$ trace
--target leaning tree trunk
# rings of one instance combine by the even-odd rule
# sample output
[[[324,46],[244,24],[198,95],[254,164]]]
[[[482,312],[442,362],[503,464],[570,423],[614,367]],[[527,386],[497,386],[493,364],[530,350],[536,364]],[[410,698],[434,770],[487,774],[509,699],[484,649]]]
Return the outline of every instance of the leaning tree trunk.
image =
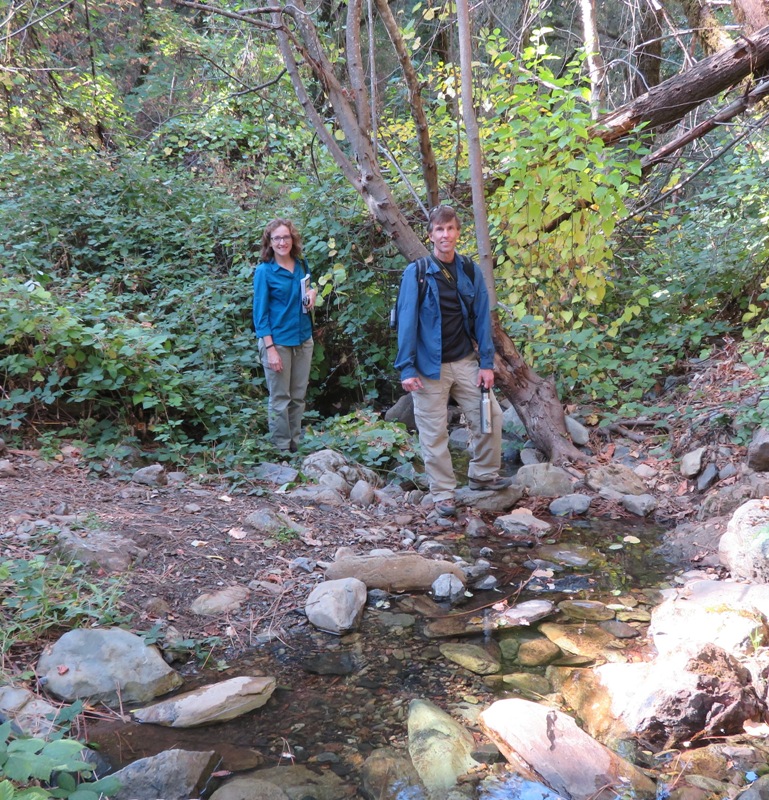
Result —
[[[740,83],[749,75],[762,76],[769,67],[769,25],[748,37],[744,37],[736,44],[703,60],[691,69],[665,81],[624,106],[599,118],[590,133],[608,144],[614,143],[635,131],[641,123],[646,123],[645,130],[665,131],[703,102]]]
[[[586,456],[573,445],[566,429],[563,408],[557,394],[554,382],[537,375],[522,358],[511,339],[502,328],[496,312],[492,313],[492,334],[496,350],[495,369],[496,384],[511,401],[519,414],[529,436],[535,447],[547,455],[550,462],[556,464],[586,462]]]

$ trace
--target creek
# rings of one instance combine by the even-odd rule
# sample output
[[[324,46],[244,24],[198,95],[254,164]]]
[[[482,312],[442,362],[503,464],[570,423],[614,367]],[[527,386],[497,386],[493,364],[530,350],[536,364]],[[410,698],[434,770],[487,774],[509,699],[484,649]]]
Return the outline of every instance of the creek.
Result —
[[[432,638],[425,637],[425,625],[442,613],[462,613],[467,619],[482,618],[494,604],[546,598],[555,604],[565,599],[595,600],[641,611],[629,618],[639,637],[617,638],[616,649],[628,657],[644,643],[644,610],[652,608],[671,568],[654,553],[665,529],[642,521],[598,519],[590,520],[552,520],[556,533],[535,543],[513,540],[489,528],[482,538],[469,538],[454,528],[432,539],[471,563],[481,556],[492,562],[499,585],[495,591],[475,592],[459,607],[452,610],[415,595],[391,596],[368,605],[358,632],[340,638],[314,630],[300,613],[293,615],[283,635],[252,649],[219,671],[190,664],[179,667],[185,678],[184,691],[239,675],[275,675],[279,685],[265,707],[229,722],[192,729],[175,729],[106,717],[89,724],[87,738],[117,767],[168,749],[215,750],[221,755],[220,773],[297,763],[329,769],[353,786],[360,786],[359,771],[364,759],[375,749],[387,746],[405,749],[408,744],[406,725],[410,700],[426,698],[471,728],[478,713],[499,697],[516,696],[538,699],[523,689],[515,689],[493,676],[480,676],[446,659],[438,648],[443,641],[462,641],[468,637]],[[543,787],[517,779],[505,788],[478,795],[482,799],[543,797]],[[486,632],[485,638],[529,640],[536,632],[535,627]],[[544,666],[524,667],[503,659],[501,674],[513,672],[544,676]],[[488,760],[490,748],[479,734],[477,744]]]

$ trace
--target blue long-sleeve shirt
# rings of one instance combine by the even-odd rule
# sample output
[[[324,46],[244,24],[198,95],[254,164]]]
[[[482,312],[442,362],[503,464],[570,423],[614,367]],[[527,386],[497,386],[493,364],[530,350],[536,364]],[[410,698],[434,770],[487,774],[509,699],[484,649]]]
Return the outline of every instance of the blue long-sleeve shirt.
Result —
[[[433,380],[440,379],[442,346],[441,337],[441,320],[439,292],[434,276],[439,268],[431,258],[425,274],[426,286],[423,300],[420,306],[415,261],[408,265],[403,274],[398,299],[398,351],[395,362],[395,368],[400,371],[402,381],[420,375]],[[460,303],[465,326],[469,336],[477,342],[481,369],[493,369],[495,352],[491,334],[491,323],[488,293],[479,267],[473,262],[473,279],[472,283],[464,271],[460,255],[455,254],[455,264],[458,290],[463,299],[472,305],[474,316],[473,329],[464,303]]]
[[[254,271],[253,321],[257,337],[271,336],[274,343],[283,346],[297,346],[312,337],[312,324],[310,314],[302,312],[301,280],[307,274],[303,264],[297,261],[293,273],[279,265],[274,261],[260,263]]]

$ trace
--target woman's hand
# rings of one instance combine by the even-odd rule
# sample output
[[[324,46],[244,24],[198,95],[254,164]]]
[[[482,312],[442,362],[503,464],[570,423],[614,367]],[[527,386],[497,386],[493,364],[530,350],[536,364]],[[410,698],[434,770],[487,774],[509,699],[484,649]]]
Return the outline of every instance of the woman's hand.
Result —
[[[306,293],[306,309],[310,310],[314,309],[317,296],[317,290],[311,287]]]
[[[267,348],[267,364],[270,369],[276,372],[281,372],[283,369],[283,364],[282,359],[276,347],[273,345]]]

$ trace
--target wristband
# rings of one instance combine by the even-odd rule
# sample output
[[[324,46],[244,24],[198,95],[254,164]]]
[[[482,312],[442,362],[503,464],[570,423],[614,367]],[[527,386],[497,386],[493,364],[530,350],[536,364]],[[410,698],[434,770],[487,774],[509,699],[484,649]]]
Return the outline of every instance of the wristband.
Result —
[[[265,349],[275,348],[277,346],[273,343],[265,346]]]

